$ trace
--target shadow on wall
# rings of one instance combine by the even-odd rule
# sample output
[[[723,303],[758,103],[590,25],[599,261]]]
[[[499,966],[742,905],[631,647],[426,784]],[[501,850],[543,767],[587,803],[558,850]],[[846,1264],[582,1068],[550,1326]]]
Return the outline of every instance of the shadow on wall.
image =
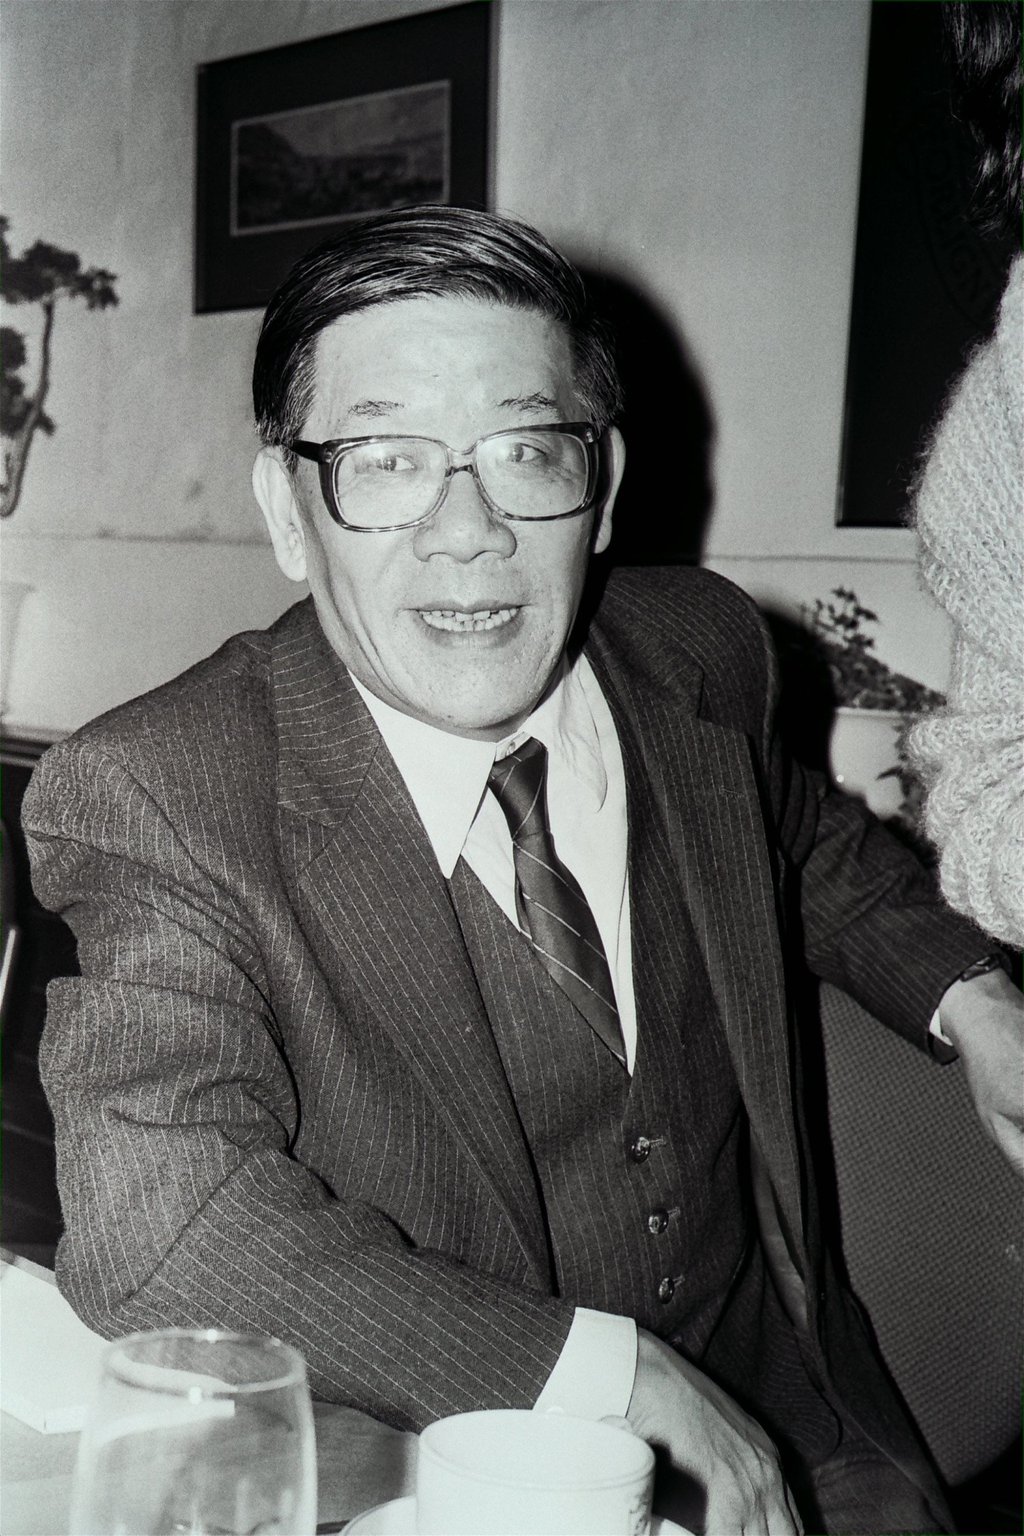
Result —
[[[701,563],[713,507],[712,458],[716,428],[705,384],[675,323],[633,281],[621,276],[581,268],[595,305],[612,326],[625,402],[621,425],[627,448],[626,470],[616,505],[610,550],[595,562],[580,617],[580,634],[593,615],[612,567]],[[913,680],[894,673],[872,654],[873,638],[860,638],[864,651],[854,649],[843,625],[845,613],[841,604],[837,632],[828,636],[786,613],[762,606],[780,665],[779,730],[789,753],[805,766],[831,776],[831,748],[838,707],[850,702],[875,709],[874,692],[887,695],[876,707],[893,712],[891,719],[942,701]],[[894,772],[904,799],[897,814],[883,811],[892,834],[928,861],[933,855],[920,833],[918,794],[902,757]],[[843,656],[857,656],[858,670],[872,686],[872,699],[848,698],[836,691],[836,645],[845,645]],[[849,593],[855,612],[873,620]],[[898,750],[887,732],[883,743]],[[879,772],[890,769],[890,762],[879,762]]]
[[[607,315],[615,334],[619,369],[625,393],[625,410],[621,425],[627,448],[627,468],[616,505],[609,561],[616,566],[700,562],[713,502],[711,471],[714,424],[705,387],[674,324],[637,288],[625,279],[582,269],[601,312]]]
[[[780,735],[791,755],[808,768],[829,772],[830,737],[839,701],[824,648],[801,622],[782,612],[763,606],[761,611],[772,638],[779,664],[780,687],[777,718]]]

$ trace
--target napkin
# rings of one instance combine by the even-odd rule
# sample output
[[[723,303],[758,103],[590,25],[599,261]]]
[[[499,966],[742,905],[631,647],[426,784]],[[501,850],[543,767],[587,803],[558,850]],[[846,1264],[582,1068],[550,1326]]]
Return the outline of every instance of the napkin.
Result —
[[[99,1370],[99,1361],[107,1342],[88,1328],[61,1295],[50,1273],[26,1260],[4,1255],[0,1272],[0,1409],[43,1433],[62,1433],[81,1429]]]

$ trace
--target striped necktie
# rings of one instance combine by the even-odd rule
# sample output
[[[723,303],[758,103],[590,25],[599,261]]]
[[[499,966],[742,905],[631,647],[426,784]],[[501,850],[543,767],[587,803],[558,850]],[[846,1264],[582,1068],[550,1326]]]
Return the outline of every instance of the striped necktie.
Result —
[[[608,963],[593,914],[577,881],[555,852],[548,822],[546,798],[547,751],[541,741],[531,738],[495,764],[488,780],[508,823],[513,842],[516,910],[521,928],[550,976],[563,989],[597,1034],[624,1066],[626,1056]]]

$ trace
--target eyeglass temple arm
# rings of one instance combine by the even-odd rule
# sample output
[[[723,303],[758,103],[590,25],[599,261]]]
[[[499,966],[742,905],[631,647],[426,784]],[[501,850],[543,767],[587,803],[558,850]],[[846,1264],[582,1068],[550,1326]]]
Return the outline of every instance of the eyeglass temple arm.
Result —
[[[308,440],[295,439],[282,446],[289,450],[306,459],[323,464],[329,459],[331,451],[327,444],[313,442]]]
[[[317,463],[321,494],[326,509],[332,520],[340,526],[345,526],[335,507],[333,485],[333,449],[329,444],[300,439],[295,439],[282,446],[300,456]]]

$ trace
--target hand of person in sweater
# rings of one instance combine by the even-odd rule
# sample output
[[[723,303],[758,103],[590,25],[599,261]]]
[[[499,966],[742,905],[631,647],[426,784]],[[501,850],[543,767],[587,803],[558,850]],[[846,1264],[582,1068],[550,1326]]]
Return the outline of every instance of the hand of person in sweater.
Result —
[[[996,970],[967,981],[954,983],[943,996],[939,1006],[939,1022],[943,1032],[959,1054],[978,1115],[987,1134],[1005,1154],[1020,1175],[1024,1178],[1024,998],[1003,971]]]
[[[783,1479],[777,1451],[768,1436],[724,1391],[667,1345],[643,1329],[638,1329],[638,1359],[633,1391],[626,1418],[631,1428],[654,1448],[658,1458],[655,1491],[655,1510],[703,1536],[799,1536],[802,1527]]]

